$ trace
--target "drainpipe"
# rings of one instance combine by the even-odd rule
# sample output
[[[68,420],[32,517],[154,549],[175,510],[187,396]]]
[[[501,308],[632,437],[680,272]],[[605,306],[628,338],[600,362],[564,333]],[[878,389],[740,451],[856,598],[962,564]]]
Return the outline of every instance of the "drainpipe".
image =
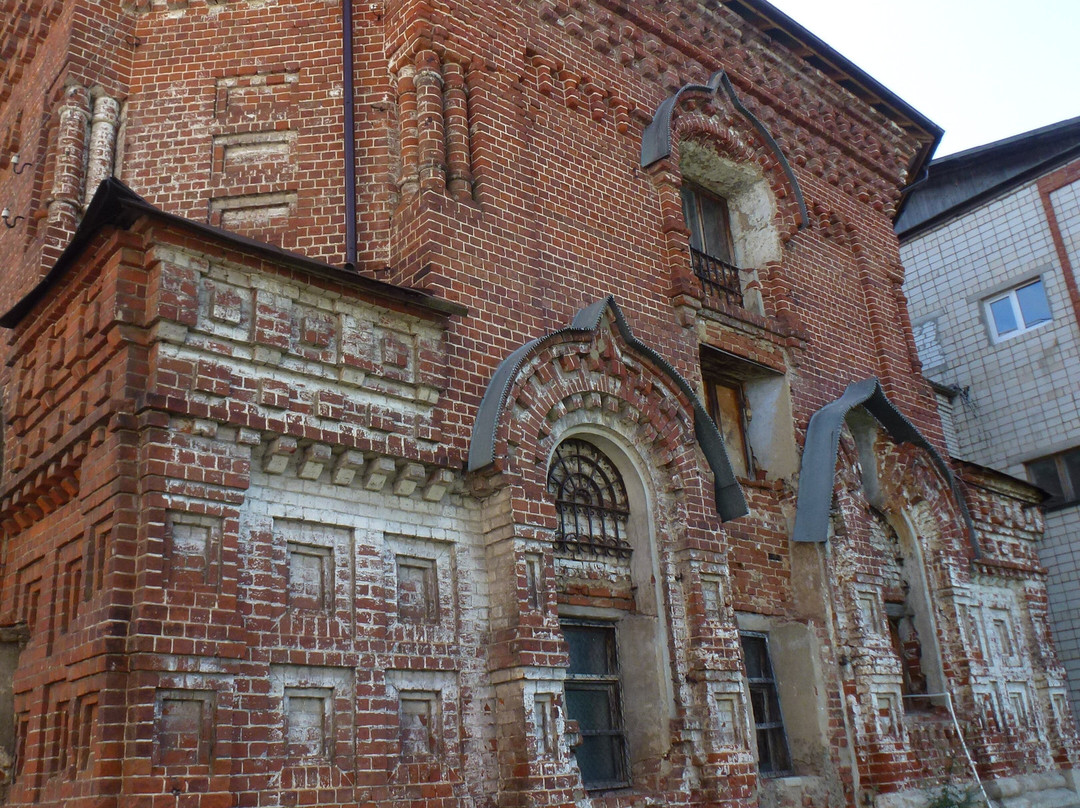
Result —
[[[357,210],[356,203],[356,178],[354,100],[354,80],[352,0],[343,0],[342,9],[343,29],[342,33],[343,59],[344,148],[345,229],[346,247],[346,255],[345,268],[355,271],[357,258],[356,233]]]

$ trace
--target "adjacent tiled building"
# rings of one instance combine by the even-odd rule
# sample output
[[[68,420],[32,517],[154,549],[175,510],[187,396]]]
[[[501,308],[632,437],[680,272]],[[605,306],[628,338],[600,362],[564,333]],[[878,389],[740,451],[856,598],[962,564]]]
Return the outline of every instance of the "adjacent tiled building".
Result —
[[[1076,274],[1080,264],[1080,122],[1077,118],[931,162],[927,178],[910,193],[906,207],[897,224],[915,335],[925,375],[937,383],[940,399],[955,428],[954,455],[1032,481],[1046,490],[1046,531],[1038,552],[1047,569],[1051,613],[1058,652],[1069,673],[1074,708],[1080,706],[1080,300]]]
[[[932,390],[918,370],[893,222],[903,186],[922,172],[941,130],[763,0],[375,0],[13,0],[0,20],[0,229],[3,449],[0,507],[0,791],[7,804],[115,808],[672,806],[902,808],[939,795],[950,778],[1026,807],[1076,804],[1077,741],[1061,668],[1047,639],[1046,592],[1035,550],[1043,525],[1035,487],[990,469],[949,460]]]

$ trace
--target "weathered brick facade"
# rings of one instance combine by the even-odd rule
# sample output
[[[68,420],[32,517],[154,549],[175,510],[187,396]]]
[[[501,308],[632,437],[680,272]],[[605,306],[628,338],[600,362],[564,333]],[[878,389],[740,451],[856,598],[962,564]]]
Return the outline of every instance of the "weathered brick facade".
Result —
[[[345,241],[341,3],[268,0],[15,1],[0,30],[0,193],[14,226],[0,230],[0,306],[6,326],[0,608],[0,722],[7,805],[105,806],[428,805],[901,805],[973,767],[998,795],[1068,802],[1078,753],[1061,671],[1046,631],[1046,586],[1033,549],[1043,525],[1033,488],[982,468],[946,466],[934,397],[918,370],[891,221],[902,186],[935,144],[934,127],[764,3],[406,0],[354,4],[356,258]],[[727,201],[737,271],[726,293],[695,276],[680,193],[691,184]],[[684,91],[670,107],[671,154],[642,165],[641,148],[661,101],[723,69],[732,83]],[[720,423],[728,448],[702,406],[717,374],[739,390],[745,424]],[[591,478],[556,503],[558,474],[583,477],[582,463],[595,463]],[[772,663],[748,678],[746,648],[768,648]],[[839,414],[833,443],[821,426],[859,390],[868,394]],[[833,492],[812,501],[800,494],[813,478]],[[617,706],[594,728],[597,693]],[[750,455],[729,467],[737,433]]]

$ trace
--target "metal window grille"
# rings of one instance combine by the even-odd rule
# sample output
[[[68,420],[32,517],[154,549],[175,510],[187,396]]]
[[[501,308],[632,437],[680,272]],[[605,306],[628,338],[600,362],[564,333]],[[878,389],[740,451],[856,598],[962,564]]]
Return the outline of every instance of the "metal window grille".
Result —
[[[623,726],[615,625],[565,621],[562,626],[569,649],[570,662],[564,689],[568,717],[578,722],[582,743],[574,750],[584,785],[589,790],[620,788],[630,785],[627,734]]]
[[[757,742],[759,770],[761,774],[773,776],[789,773],[791,767],[788,743],[780,707],[777,685],[773,672],[766,635],[748,632],[740,634],[744,655],[744,661]]]
[[[690,249],[694,274],[699,280],[706,295],[722,299],[736,306],[743,306],[743,298],[739,270],[737,266],[713,257],[692,247]]]
[[[625,537],[626,525],[629,514],[626,491],[620,474],[610,460],[592,444],[579,439],[567,439],[557,448],[548,476],[548,490],[554,497],[559,521],[555,544],[561,551],[572,554],[608,555],[624,558],[631,556],[631,547]]]

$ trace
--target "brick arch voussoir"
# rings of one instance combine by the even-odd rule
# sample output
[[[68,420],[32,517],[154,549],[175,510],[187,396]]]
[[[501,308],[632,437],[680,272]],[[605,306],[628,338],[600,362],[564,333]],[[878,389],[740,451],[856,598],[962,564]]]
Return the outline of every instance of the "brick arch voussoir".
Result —
[[[693,456],[694,432],[691,402],[657,369],[644,357],[637,356],[616,337],[599,334],[592,340],[569,339],[548,345],[527,363],[511,387],[506,416],[499,433],[508,450],[506,472],[527,477],[546,474],[546,463],[562,430],[559,422],[568,416],[591,412],[596,414],[596,423],[613,418],[622,422],[645,454],[661,465],[668,466],[684,455]]]
[[[950,484],[920,448],[907,444],[897,444],[880,435],[878,440],[883,449],[877,452],[878,461],[878,481],[887,510],[912,514],[924,502],[935,523],[935,530],[923,538],[940,542],[942,547],[923,547],[928,551],[936,549],[947,549],[951,555],[963,554],[967,548],[962,526],[962,517],[951,494]]]
[[[766,179],[777,205],[778,222],[790,222],[792,226],[783,228],[782,236],[786,239],[795,232],[800,216],[799,205],[793,194],[789,192],[788,180],[782,165],[772,150],[747,123],[737,116],[726,119],[696,111],[690,111],[679,115],[672,124],[672,164],[677,166],[679,162],[679,149],[683,141],[692,140],[712,147],[719,156],[737,163],[758,165]]]
[[[668,465],[674,457],[688,453],[695,460],[703,459],[711,474],[712,498],[716,513],[723,522],[747,515],[748,508],[740,485],[733,472],[720,434],[691,385],[664,357],[634,335],[614,297],[608,296],[582,308],[569,326],[524,344],[506,356],[495,370],[479,404],[466,466],[473,492],[482,497],[503,486],[520,484],[534,492],[548,457],[540,443],[567,414],[608,407],[603,418],[635,419],[632,423],[618,421],[620,430],[644,424],[649,446],[657,444],[659,463]],[[689,476],[703,485],[708,475],[697,473]]]
[[[838,503],[848,503],[850,507],[867,508],[872,505],[888,515],[911,517],[918,512],[927,512],[934,523],[932,530],[920,532],[919,537],[928,559],[935,551],[944,550],[951,557],[960,557],[969,551],[963,527],[963,517],[956,505],[949,482],[921,448],[910,443],[898,443],[882,432],[876,437],[874,453],[877,468],[860,470],[861,459],[853,437],[845,425],[840,438],[834,492]],[[868,474],[876,475],[880,499],[871,504],[866,495],[864,477]],[[846,532],[849,541],[857,534]]]

